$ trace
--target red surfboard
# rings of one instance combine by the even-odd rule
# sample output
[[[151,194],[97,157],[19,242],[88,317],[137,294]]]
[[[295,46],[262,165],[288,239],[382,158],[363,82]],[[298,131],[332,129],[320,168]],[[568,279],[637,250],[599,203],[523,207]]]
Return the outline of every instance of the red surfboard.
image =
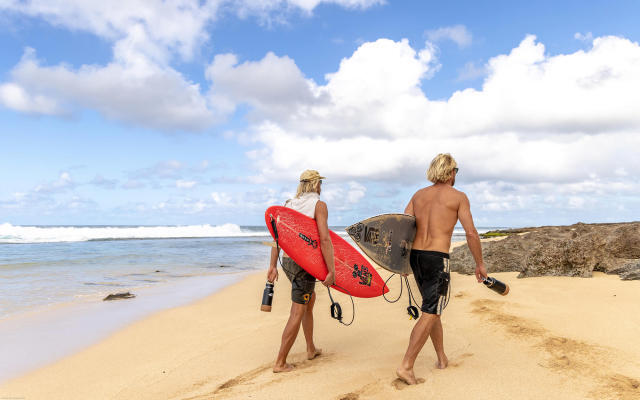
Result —
[[[301,213],[289,208],[281,206],[272,206],[267,209],[265,213],[266,224],[272,236],[276,239],[272,224],[274,220],[278,236],[277,240],[282,250],[299,265],[317,279],[325,280],[328,270],[321,251],[320,242],[316,221]],[[335,284],[332,288],[355,297],[369,298],[379,296],[389,291],[382,279],[373,267],[355,248],[334,232],[330,230],[330,237],[333,244],[336,274]]]

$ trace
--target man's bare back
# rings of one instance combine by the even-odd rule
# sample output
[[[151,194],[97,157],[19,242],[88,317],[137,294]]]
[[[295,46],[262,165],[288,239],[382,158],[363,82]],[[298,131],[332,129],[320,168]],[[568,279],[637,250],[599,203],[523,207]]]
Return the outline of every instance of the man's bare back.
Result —
[[[453,229],[459,218],[459,209],[466,199],[465,195],[448,184],[440,183],[422,189],[416,192],[406,208],[404,213],[416,216],[417,231],[412,248],[419,250],[429,250],[449,253]]]

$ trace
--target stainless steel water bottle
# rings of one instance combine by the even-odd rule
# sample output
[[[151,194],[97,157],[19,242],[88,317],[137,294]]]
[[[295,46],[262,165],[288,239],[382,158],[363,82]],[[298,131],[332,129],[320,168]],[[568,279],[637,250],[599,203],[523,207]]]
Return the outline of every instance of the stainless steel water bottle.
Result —
[[[490,289],[503,296],[508,294],[509,292],[509,287],[507,284],[500,281],[496,279],[491,277],[486,277],[488,278],[483,279],[483,283]]]
[[[261,311],[270,312],[272,307],[272,302],[274,290],[274,283],[267,281],[266,284],[263,294],[261,307]]]

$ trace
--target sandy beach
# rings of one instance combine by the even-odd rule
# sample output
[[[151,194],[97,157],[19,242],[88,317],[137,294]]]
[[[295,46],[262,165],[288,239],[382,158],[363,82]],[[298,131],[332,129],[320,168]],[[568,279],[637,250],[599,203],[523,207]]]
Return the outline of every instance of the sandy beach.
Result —
[[[627,282],[599,273],[590,279],[559,277],[516,279],[517,273],[501,273],[493,275],[511,285],[511,293],[504,298],[478,284],[472,276],[452,274],[452,298],[442,318],[445,335],[445,348],[451,363],[446,370],[434,369],[435,355],[429,341],[416,362],[416,374],[424,383],[409,387],[395,379],[394,371],[404,352],[413,322],[406,314],[407,298],[390,305],[381,297],[373,299],[355,299],[356,317],[353,326],[345,327],[330,318],[327,292],[318,284],[315,323],[316,344],[324,350],[323,356],[311,361],[305,360],[304,341],[300,332],[289,359],[297,365],[294,372],[274,375],[271,370],[289,309],[290,284],[283,277],[276,283],[273,313],[259,312],[259,305],[265,278],[265,272],[251,274],[241,281],[193,304],[160,312],[119,331],[103,341],[65,359],[3,384],[0,388],[0,398],[49,399],[381,399],[389,398],[412,399],[438,398],[443,399],[640,399],[640,312],[640,281]],[[351,311],[348,297],[337,294],[348,319]],[[390,281],[391,295],[397,294],[398,278]]]

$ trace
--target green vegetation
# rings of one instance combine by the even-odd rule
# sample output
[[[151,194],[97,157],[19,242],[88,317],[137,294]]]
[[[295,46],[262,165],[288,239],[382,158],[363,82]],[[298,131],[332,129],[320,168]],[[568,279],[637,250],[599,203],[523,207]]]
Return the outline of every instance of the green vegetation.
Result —
[[[506,236],[510,235],[508,233],[496,232],[485,232],[487,233],[480,234],[481,238],[486,238],[499,237]]]

